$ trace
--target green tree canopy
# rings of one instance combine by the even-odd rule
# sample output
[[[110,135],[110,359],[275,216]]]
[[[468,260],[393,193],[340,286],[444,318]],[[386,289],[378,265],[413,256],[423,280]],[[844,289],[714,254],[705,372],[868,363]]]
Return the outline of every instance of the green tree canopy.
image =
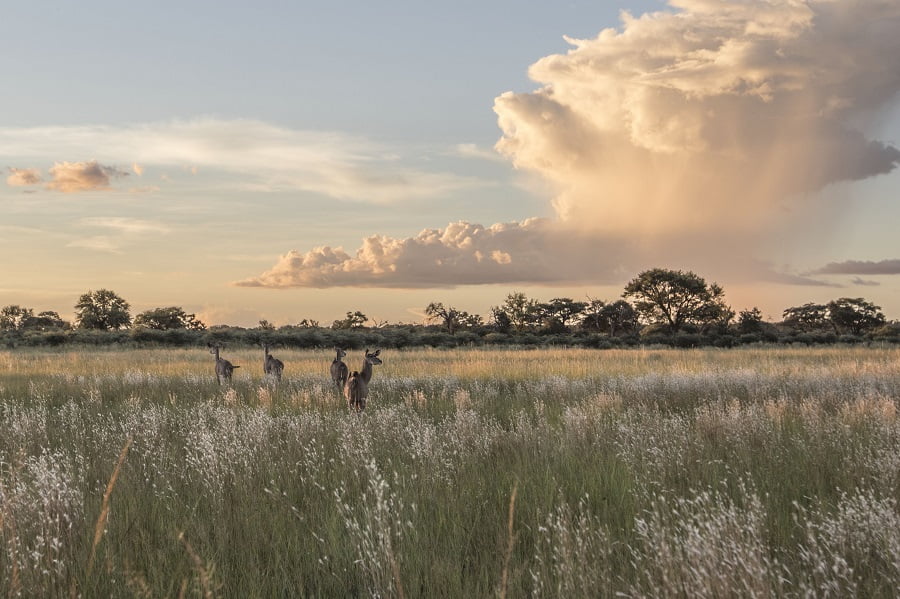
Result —
[[[100,289],[96,291],[90,291],[80,296],[79,301],[75,306],[76,312],[76,323],[81,329],[116,330],[130,326],[131,321],[128,302],[112,291],[105,289]]]
[[[17,305],[8,305],[0,309],[0,330],[18,330],[22,328],[27,319],[33,316],[33,309],[27,308]]]
[[[638,316],[632,305],[623,299],[610,303],[597,299],[590,299],[584,312],[584,318],[581,325],[585,330],[608,333],[611,337],[621,333],[630,332],[636,329],[638,324]]]
[[[884,324],[886,320],[879,306],[860,298],[840,298],[829,302],[826,306],[829,318],[835,327],[846,330],[853,334],[858,335],[867,330],[871,330]]]
[[[753,308],[740,311],[737,324],[738,330],[742,333],[755,333],[760,331],[763,329],[762,320],[763,322],[762,314],[758,307],[753,307]]]
[[[624,300],[619,300],[604,306],[600,309],[600,317],[605,325],[605,330],[613,337],[618,333],[625,333],[633,331],[637,328],[638,322],[638,316],[635,310],[631,304]]]
[[[522,331],[532,327],[539,322],[541,314],[538,303],[534,300],[528,298],[523,292],[514,292],[509,294],[503,304],[497,307],[492,307],[492,317],[495,322],[505,321],[511,327],[518,331]]]
[[[547,302],[538,304],[537,309],[545,326],[552,329],[557,328],[568,330],[568,328],[579,323],[584,316],[584,312],[588,305],[588,302],[577,302],[570,298],[555,298]]]
[[[189,314],[179,307],[174,306],[170,307],[161,307],[148,310],[137,315],[134,320],[134,325],[151,329],[160,330],[187,329],[190,330],[206,330],[206,325],[197,319],[195,314]]]
[[[678,333],[686,324],[695,324],[703,329],[717,323],[727,322],[735,315],[724,301],[724,290],[716,283],[708,283],[701,277],[692,272],[656,268],[642,272],[626,285],[623,297],[634,299],[634,307],[638,314],[650,323],[666,324],[671,332]]]
[[[829,325],[828,312],[827,306],[823,304],[807,303],[800,306],[790,307],[783,311],[783,320],[784,324],[796,329],[805,330],[814,330],[826,328]]]
[[[363,328],[365,324],[369,319],[365,314],[359,311],[351,312],[348,311],[344,319],[333,321],[331,328],[336,330],[349,329],[354,329]]]
[[[465,311],[459,310],[453,307],[445,307],[441,302],[431,302],[425,309],[426,318],[428,322],[441,322],[442,326],[452,335],[461,328],[480,326],[483,324],[481,316],[476,315],[472,315]]]

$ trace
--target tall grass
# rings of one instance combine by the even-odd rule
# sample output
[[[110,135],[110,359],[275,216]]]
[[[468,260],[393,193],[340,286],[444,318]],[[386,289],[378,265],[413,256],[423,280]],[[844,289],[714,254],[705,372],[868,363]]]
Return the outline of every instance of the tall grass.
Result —
[[[372,377],[369,406],[361,416],[350,414],[329,377],[330,351],[277,351],[287,368],[279,386],[263,377],[261,351],[230,350],[223,355],[240,366],[230,387],[216,384],[212,357],[203,350],[0,352],[0,593],[21,597],[316,596],[426,597],[541,596],[723,597],[892,596],[900,586],[900,350],[831,347],[826,349],[654,350],[470,350],[389,352]]]

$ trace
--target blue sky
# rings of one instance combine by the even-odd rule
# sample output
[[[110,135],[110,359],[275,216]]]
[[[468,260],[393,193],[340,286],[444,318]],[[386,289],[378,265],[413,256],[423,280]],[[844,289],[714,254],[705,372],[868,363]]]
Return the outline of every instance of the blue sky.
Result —
[[[736,310],[756,304],[775,319],[786,306],[861,294],[880,303],[891,318],[900,314],[893,226],[897,219],[894,142],[900,142],[896,66],[834,68],[834,78],[799,100],[798,86],[822,80],[836,62],[809,65],[811,54],[846,56],[839,32],[853,31],[851,17],[823,2],[775,5],[681,0],[674,2],[460,2],[441,7],[425,3],[160,2],[149,5],[115,2],[29,2],[6,7],[0,53],[7,86],[0,100],[0,157],[7,185],[0,184],[0,248],[9,257],[0,268],[0,306],[13,303],[70,314],[80,292],[105,286],[119,292],[139,311],[162,305],[181,305],[212,323],[252,325],[262,317],[282,325],[310,317],[326,323],[358,308],[378,320],[419,321],[425,304],[439,300],[482,315],[515,289],[536,297],[615,298],[629,278],[650,265],[690,269],[723,283]],[[885,29],[866,32],[865,52],[890,57],[898,23],[896,10],[873,1],[852,3],[858,20],[874,14]],[[697,36],[716,28],[741,51],[722,46],[706,67],[697,68]],[[668,17],[622,22],[622,8],[635,17],[664,9]],[[796,109],[801,100],[826,115],[823,124]],[[747,126],[750,114],[789,125]],[[790,143],[777,132],[802,120]],[[874,265],[856,273],[849,261],[868,261]],[[636,83],[663,92],[633,94]],[[792,69],[765,60],[793,58]],[[745,167],[766,163],[764,177]],[[772,38],[782,47],[766,55]],[[652,55],[669,64],[642,61]]]

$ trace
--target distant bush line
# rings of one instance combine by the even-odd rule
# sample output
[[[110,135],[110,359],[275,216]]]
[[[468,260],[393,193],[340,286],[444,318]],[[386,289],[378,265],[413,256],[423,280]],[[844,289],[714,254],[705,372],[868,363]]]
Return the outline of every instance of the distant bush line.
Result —
[[[303,349],[340,347],[345,349],[422,347],[499,346],[563,346],[609,348],[655,345],[673,347],[729,347],[758,343],[815,345],[900,342],[900,323],[887,320],[880,307],[862,298],[838,298],[824,304],[809,303],[784,309],[782,322],[765,322],[757,306],[736,312],[725,301],[724,288],[689,271],[654,268],[642,272],[626,285],[620,299],[612,301],[590,298],[584,302],[562,297],[543,302],[512,291],[500,305],[491,307],[489,319],[434,301],[424,308],[424,324],[393,324],[371,320],[361,311],[349,312],[326,328],[309,318],[278,328],[266,320],[259,320],[259,327],[208,326],[179,306],[159,307],[131,316],[129,302],[111,290],[100,289],[82,294],[77,301],[74,325],[63,320],[56,311],[35,312],[32,308],[13,304],[0,308],[0,343],[10,346],[108,345],[189,347],[211,343],[221,346],[252,346],[269,345]]]
[[[831,331],[798,331],[780,324],[762,323],[761,331],[744,334],[737,330],[707,332],[703,333],[686,330],[673,334],[667,331],[655,331],[652,326],[617,336],[601,333],[578,331],[563,333],[552,331],[499,332],[488,326],[449,333],[440,326],[407,324],[337,330],[331,328],[286,326],[275,329],[247,328],[231,326],[215,326],[205,330],[174,329],[160,330],[141,328],[110,331],[83,329],[44,331],[0,331],[0,344],[6,348],[27,347],[90,346],[151,347],[187,347],[204,346],[209,343],[235,347],[258,346],[265,342],[279,347],[305,349],[341,347],[346,349],[431,347],[442,348],[493,346],[537,347],[552,346],[566,346],[605,349],[645,346],[660,346],[682,348],[705,347],[731,347],[750,344],[805,345],[900,343],[900,323],[890,323],[861,335],[841,334]]]

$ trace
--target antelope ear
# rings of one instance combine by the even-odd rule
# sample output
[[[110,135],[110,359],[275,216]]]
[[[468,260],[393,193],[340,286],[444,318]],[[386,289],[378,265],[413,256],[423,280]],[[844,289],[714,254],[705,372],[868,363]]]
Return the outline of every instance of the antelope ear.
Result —
[[[377,356],[380,354],[380,349],[379,349],[375,351],[374,355]]]
[[[367,354],[369,354],[369,350],[367,347],[365,350],[366,355]]]

